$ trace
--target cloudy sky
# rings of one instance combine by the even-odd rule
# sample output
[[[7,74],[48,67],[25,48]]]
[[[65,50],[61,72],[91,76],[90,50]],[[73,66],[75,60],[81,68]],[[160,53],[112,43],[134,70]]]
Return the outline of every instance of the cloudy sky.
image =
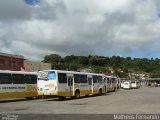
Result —
[[[119,55],[125,57],[129,56],[133,57],[137,57],[160,58],[160,0],[0,0],[0,52],[21,55],[25,56],[25,58],[32,60],[42,60],[44,56],[53,53],[59,54],[62,56],[74,54],[75,55],[102,55],[106,56]]]

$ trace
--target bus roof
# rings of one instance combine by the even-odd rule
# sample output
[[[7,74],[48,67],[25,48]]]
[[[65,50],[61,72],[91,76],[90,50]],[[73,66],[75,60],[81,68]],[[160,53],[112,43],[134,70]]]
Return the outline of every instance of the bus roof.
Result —
[[[106,76],[104,77],[111,78],[118,78],[115,76]]]
[[[82,74],[95,75],[99,75],[106,76],[104,74],[94,73],[80,72],[75,71],[71,71],[59,70],[41,70],[44,71],[50,71],[48,72],[53,71],[58,72],[72,74],[70,73],[78,74]],[[40,72],[40,71],[39,70],[39,72]]]

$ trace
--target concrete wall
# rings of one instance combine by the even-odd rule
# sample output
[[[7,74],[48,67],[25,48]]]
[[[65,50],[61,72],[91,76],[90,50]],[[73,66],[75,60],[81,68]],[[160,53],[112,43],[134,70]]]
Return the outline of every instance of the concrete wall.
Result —
[[[37,62],[25,60],[24,62],[24,66],[26,71],[32,71],[45,70],[50,70],[51,68],[51,64],[47,63]]]

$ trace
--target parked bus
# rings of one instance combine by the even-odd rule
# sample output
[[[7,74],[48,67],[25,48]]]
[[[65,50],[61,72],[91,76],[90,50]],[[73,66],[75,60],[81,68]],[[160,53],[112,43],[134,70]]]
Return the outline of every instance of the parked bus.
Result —
[[[37,74],[33,72],[26,72],[16,71],[12,71],[0,70],[0,99],[13,98],[25,98],[30,99],[34,97],[37,97],[38,94],[37,89]]]
[[[106,87],[107,85],[107,88],[105,88],[105,92],[111,92],[116,91],[118,86],[118,82],[117,77],[113,76],[105,76],[104,81]]]
[[[89,73],[79,72],[70,71],[54,70],[46,70],[42,71],[39,71],[38,74],[38,95],[41,96],[57,96],[61,99],[65,99],[65,97],[72,97],[79,98],[79,97],[84,95],[86,96],[96,94],[101,94],[105,92],[104,89],[104,84],[103,79],[104,75],[102,74]]]
[[[120,88],[124,88],[124,84],[125,80],[121,80]]]
[[[123,87],[125,89],[130,89],[131,87],[131,82],[130,81],[126,81],[122,84],[124,84]]]
[[[136,80],[137,81],[131,81],[131,88],[133,88],[137,89],[141,87],[141,86],[140,82]]]

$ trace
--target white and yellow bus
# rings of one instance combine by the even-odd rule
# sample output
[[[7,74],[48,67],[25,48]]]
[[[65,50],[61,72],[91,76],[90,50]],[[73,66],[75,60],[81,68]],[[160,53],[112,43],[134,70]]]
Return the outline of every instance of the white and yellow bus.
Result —
[[[140,88],[141,86],[140,82],[136,80],[135,81],[131,81],[131,88],[136,89]]]
[[[38,93],[37,88],[37,74],[32,72],[28,72],[14,71],[10,71],[0,70],[0,99],[13,98],[25,98],[30,99],[34,97],[37,97]]]
[[[105,76],[104,81],[106,88],[105,87],[105,92],[113,92],[117,90],[118,86],[118,81],[117,77],[113,76]]]
[[[104,76],[103,74],[87,73],[81,72],[68,71],[56,70],[46,70],[42,71],[39,71],[38,74],[38,95],[41,96],[48,96],[46,95],[53,96],[57,96],[61,99],[63,99],[66,97],[72,97],[79,98],[80,96],[84,96],[96,94],[101,94],[105,92],[104,89],[104,84],[103,80]]]
[[[129,81],[125,81],[123,87],[125,89],[131,89],[131,82]]]

